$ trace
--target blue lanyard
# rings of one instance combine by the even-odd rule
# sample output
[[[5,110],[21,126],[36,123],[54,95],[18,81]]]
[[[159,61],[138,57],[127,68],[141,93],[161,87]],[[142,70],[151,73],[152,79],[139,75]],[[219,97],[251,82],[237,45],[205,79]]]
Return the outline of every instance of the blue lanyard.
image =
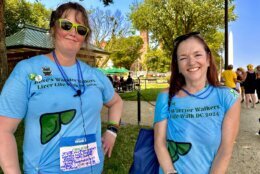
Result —
[[[211,93],[213,91],[213,87],[209,85],[208,85],[206,90],[203,92],[197,95],[192,94],[183,88],[180,89],[183,91],[188,95],[194,97],[198,99],[204,99],[208,97]],[[206,93],[209,89],[211,89],[206,96],[202,97],[199,97],[202,95]]]
[[[63,78],[67,85],[71,87],[76,93],[74,96],[74,97],[81,96],[85,91],[85,85],[83,79],[82,71],[79,63],[77,59],[76,61],[77,67],[78,83],[79,89],[77,90],[72,84],[69,80],[67,75],[62,67],[59,62],[55,53],[55,51],[52,52],[52,53],[56,64]],[[83,89],[81,92],[81,86],[80,82],[82,83]]]

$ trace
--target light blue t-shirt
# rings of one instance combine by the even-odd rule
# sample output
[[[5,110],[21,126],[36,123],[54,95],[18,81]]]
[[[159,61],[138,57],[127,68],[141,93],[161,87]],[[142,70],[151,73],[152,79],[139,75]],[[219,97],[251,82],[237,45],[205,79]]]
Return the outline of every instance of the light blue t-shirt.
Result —
[[[76,92],[69,86],[65,82],[56,64],[44,55],[41,55],[19,62],[6,82],[1,93],[0,104],[0,115],[6,116],[12,118],[24,119],[25,123],[25,130],[23,150],[24,166],[24,173],[33,174],[43,173],[41,174],[61,173],[60,168],[60,147],[65,146],[61,142],[69,144],[75,141],[69,141],[69,138],[76,137],[75,142],[82,142],[82,137],[88,137],[92,142],[96,142],[100,163],[83,169],[65,172],[71,174],[80,174],[84,173],[97,174],[102,172],[104,157],[101,140],[101,119],[100,114],[103,104],[109,102],[114,95],[114,90],[110,81],[103,73],[96,69],[89,66],[81,61],[79,61],[81,67],[84,81],[78,84],[78,80],[77,65],[68,66],[63,68],[71,83],[78,89],[78,85],[85,84],[86,90],[80,97],[74,97]]]
[[[238,98],[238,94],[232,89],[224,87],[218,87],[208,86],[194,95],[198,95],[202,98],[207,97],[204,99],[199,99],[192,96],[178,97],[173,97],[170,105],[170,109],[168,109],[168,93],[160,93],[157,99],[156,104],[154,122],[155,123],[168,119],[167,132],[167,142],[168,150],[174,163],[175,168],[179,174],[187,174],[191,173],[202,174],[208,174],[215,156],[221,143],[221,132],[223,120],[226,113]],[[159,173],[163,174],[161,168]]]

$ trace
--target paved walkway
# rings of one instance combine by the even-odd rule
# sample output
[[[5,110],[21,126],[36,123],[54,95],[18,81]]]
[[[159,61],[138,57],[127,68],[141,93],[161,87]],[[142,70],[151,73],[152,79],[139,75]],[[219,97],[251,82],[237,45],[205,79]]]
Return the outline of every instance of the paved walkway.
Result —
[[[137,117],[137,101],[124,101],[124,107],[121,121],[124,123],[129,124],[138,124]],[[154,106],[146,102],[142,101],[141,102],[141,120],[140,125],[143,125],[152,126],[153,122],[154,112]],[[102,120],[107,120],[107,109],[103,107],[101,115],[102,115]],[[155,104],[155,102],[152,102],[152,104]]]
[[[260,127],[258,120],[260,117],[260,104],[258,104],[256,109],[246,109],[244,102],[241,107],[241,116],[240,129],[238,137],[235,143],[234,150],[231,162],[227,174],[259,174],[260,168],[260,136],[256,136],[255,134]],[[137,124],[137,101],[124,101],[124,108],[122,118],[122,122],[128,124]],[[141,102],[141,120],[140,124],[145,125],[152,126],[153,122],[154,106],[146,102]],[[101,115],[103,120],[107,120],[107,109],[103,108]],[[152,103],[155,104],[155,102]]]

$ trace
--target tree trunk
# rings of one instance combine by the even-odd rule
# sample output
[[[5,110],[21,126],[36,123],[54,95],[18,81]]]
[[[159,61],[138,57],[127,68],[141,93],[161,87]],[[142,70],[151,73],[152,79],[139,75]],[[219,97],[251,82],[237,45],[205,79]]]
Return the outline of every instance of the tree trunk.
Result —
[[[4,83],[7,78],[8,74],[8,66],[6,50],[5,39],[5,27],[4,10],[4,0],[0,0],[0,90],[1,90]]]

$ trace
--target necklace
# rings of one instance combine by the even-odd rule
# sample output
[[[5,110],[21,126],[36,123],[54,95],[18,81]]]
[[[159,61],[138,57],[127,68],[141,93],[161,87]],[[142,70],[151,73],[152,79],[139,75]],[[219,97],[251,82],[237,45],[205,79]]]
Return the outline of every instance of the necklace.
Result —
[[[83,81],[83,77],[81,68],[79,63],[77,59],[76,61],[77,69],[78,80],[78,83],[79,89],[76,89],[73,85],[69,80],[67,75],[62,67],[59,62],[56,55],[55,51],[52,52],[52,53],[56,64],[63,78],[67,85],[71,87],[76,93],[74,96],[74,97],[81,96],[85,91],[85,85]],[[80,82],[82,82],[82,84],[83,88],[81,92],[81,86]]]
[[[197,95],[193,94],[192,94],[183,88],[180,89],[183,91],[188,95],[194,97],[198,99],[204,99],[208,97],[211,93],[213,91],[213,87],[209,85],[207,85],[206,89],[204,89],[206,90],[201,93]],[[211,89],[206,96],[202,97],[201,96],[206,93],[209,89]]]

